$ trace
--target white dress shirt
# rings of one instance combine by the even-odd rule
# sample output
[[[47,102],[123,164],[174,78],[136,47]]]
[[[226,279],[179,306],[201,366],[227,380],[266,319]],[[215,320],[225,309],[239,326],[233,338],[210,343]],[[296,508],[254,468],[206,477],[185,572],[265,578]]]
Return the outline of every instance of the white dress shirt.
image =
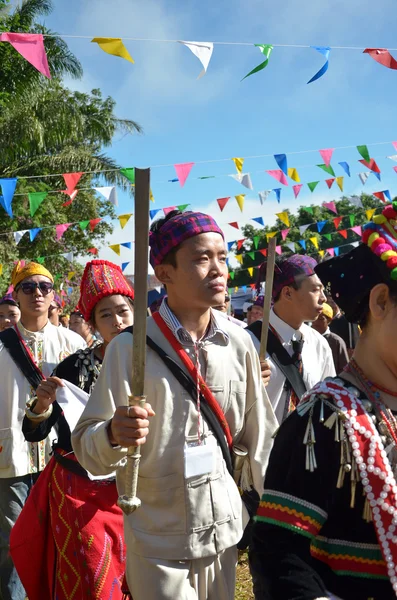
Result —
[[[278,317],[272,309],[270,313],[270,324],[278,334],[283,346],[291,357],[293,354],[292,341],[304,338],[302,353],[303,372],[302,376],[308,391],[317,383],[328,377],[336,375],[331,349],[323,336],[304,323],[297,331]],[[266,389],[277,419],[281,423],[283,418],[286,404],[289,400],[290,393],[285,390],[286,379],[284,375],[271,359],[267,356],[271,371],[270,381]],[[254,334],[248,330],[259,353],[260,343]]]

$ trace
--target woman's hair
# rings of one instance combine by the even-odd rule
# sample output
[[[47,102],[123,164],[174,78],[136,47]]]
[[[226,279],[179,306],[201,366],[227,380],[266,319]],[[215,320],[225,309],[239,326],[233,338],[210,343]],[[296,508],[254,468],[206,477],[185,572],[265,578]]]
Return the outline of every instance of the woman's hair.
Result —
[[[89,322],[95,329],[97,326],[95,320],[95,315],[98,304],[99,303],[97,303],[94,308],[91,315],[91,318]],[[132,312],[133,312],[134,308],[134,302],[132,298],[126,296],[122,296],[125,301],[128,305]]]

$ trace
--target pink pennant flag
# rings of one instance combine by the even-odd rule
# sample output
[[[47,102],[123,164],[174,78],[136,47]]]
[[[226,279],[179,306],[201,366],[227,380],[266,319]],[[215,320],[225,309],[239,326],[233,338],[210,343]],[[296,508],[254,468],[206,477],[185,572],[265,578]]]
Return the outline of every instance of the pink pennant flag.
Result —
[[[44,43],[43,34],[17,33],[13,33],[5,32],[0,35],[0,41],[5,42],[9,42],[19,54],[23,57],[41,73],[51,80],[51,78]]]
[[[282,240],[284,241],[288,235],[288,234],[290,230],[290,228],[282,230],[281,229]]]
[[[393,166],[393,170],[397,173],[397,166]]]
[[[334,149],[332,147],[331,149],[327,149],[319,150],[319,152],[326,166],[329,167],[333,153]]]
[[[13,284],[12,286],[11,284],[8,288],[7,293],[7,295],[12,293],[14,290]]]
[[[275,250],[277,254],[281,255],[282,254],[282,250],[280,245],[278,246],[276,246]]]
[[[191,163],[175,164],[174,167],[181,187],[183,187],[187,179],[194,164],[192,161]]]
[[[292,186],[292,190],[293,188],[295,198],[297,198],[299,194],[303,184],[300,184]]]
[[[278,181],[284,185],[288,186],[289,185],[286,176],[282,170],[267,170],[266,173],[273,177]]]
[[[172,211],[177,209],[177,207],[175,206],[171,206],[169,207],[163,208],[164,215],[166,216]]]
[[[326,184],[330,190],[335,180],[335,178],[333,178],[325,180]]]
[[[324,202],[322,206],[333,212],[336,214],[338,214],[338,212],[334,201],[330,201],[332,202]]]
[[[335,255],[335,251],[334,248],[328,248],[327,251],[330,255],[332,257],[336,256]]]
[[[64,224],[60,224],[56,226],[56,238],[58,242],[62,237],[63,235],[66,231],[71,225],[71,223],[66,223]]]
[[[352,231],[361,237],[362,235],[362,227],[359,225],[351,228]]]

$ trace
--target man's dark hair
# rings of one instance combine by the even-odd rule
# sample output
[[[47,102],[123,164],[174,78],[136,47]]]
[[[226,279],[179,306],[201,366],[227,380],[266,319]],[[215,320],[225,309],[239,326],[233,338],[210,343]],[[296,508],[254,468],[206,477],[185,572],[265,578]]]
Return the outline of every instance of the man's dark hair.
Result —
[[[159,219],[152,223],[150,230],[153,233],[157,234],[161,234],[161,229],[168,221],[174,217],[182,214],[182,211],[178,210],[173,210],[167,214],[164,218]],[[166,255],[162,261],[162,264],[168,264],[175,268],[177,267],[176,260],[176,254],[180,248],[180,244],[174,248]]]

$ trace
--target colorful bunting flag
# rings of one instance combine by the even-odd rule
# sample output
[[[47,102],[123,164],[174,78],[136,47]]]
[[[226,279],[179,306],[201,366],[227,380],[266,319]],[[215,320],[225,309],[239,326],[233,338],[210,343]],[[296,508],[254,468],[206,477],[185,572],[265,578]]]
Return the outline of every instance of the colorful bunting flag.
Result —
[[[237,261],[241,264],[243,264],[243,255],[241,254],[236,254],[235,257]]]
[[[392,160],[396,162],[397,162],[397,154],[394,155],[388,156],[387,157],[387,158]]]
[[[327,222],[328,221],[325,220],[317,222],[317,228],[319,233],[321,232],[324,227],[327,223]]]
[[[241,194],[243,195],[239,195],[235,196],[235,198],[239,207],[241,212],[243,212],[244,203],[245,195],[246,194]]]
[[[325,180],[326,184],[330,190],[335,180],[335,178],[333,178]]]
[[[250,251],[246,253],[252,260],[255,260],[255,253],[254,251]]]
[[[286,175],[288,175],[288,171],[289,171],[287,163],[287,158],[285,154],[278,154],[274,155],[274,157],[279,167],[283,172]]]
[[[384,195],[388,198],[389,202],[392,202],[391,195],[390,196],[390,191],[388,190],[383,190]]]
[[[286,244],[285,245],[293,252],[295,252],[295,244],[294,242],[290,242]]]
[[[123,229],[128,222],[131,217],[133,213],[129,213],[127,214],[119,215],[118,218],[121,228]]]
[[[66,231],[71,225],[71,223],[64,223],[66,224],[62,224],[56,225],[55,229],[56,231],[56,237],[57,241],[61,241],[60,240]]]
[[[115,186],[106,186],[102,187],[95,187],[94,190],[101,194],[104,197],[111,203],[116,206],[118,205],[117,191]]]
[[[370,157],[368,149],[366,145],[359,145],[358,147],[357,145],[357,150],[364,160],[364,161],[368,162],[370,161]]]
[[[334,250],[335,256],[339,256],[339,247],[335,247]]]
[[[99,224],[102,220],[102,218],[97,218],[95,219],[91,219],[89,223],[91,232],[92,230],[93,232],[97,224]]]
[[[336,182],[340,190],[343,191],[343,187],[344,177],[342,176],[340,177],[336,177]]]
[[[350,227],[353,227],[355,222],[355,215],[352,214],[350,215],[349,216]]]
[[[175,164],[174,167],[181,187],[183,187],[187,179],[194,164],[193,162],[189,162],[191,163]]]
[[[282,170],[267,170],[266,173],[273,177],[278,181],[283,184],[283,185],[288,186],[288,181],[285,175]]]
[[[331,149],[325,149],[319,150],[319,152],[325,164],[325,166],[329,167],[332,157],[334,150],[334,148],[329,148]]]
[[[385,194],[381,191],[379,192],[377,192],[373,193],[374,196],[380,200],[385,203],[386,201],[384,195]]]
[[[217,199],[217,202],[221,211],[222,212],[228,202],[230,198],[231,197],[224,197],[226,198],[221,198]]]
[[[253,218],[251,219],[258,223],[262,226],[264,226],[264,224],[263,217],[255,217],[257,218]]]
[[[72,173],[67,173],[63,174],[63,177],[65,181],[66,187],[66,192],[70,195],[75,189],[77,184],[81,178],[84,173],[82,172],[74,172]]]
[[[69,271],[71,272],[68,272],[67,278],[69,281],[74,277],[75,273],[74,271]]]
[[[269,191],[263,191],[258,193],[258,194],[260,201],[260,202],[262,206],[267,199],[269,194],[271,190],[267,190]]]
[[[282,211],[284,212],[276,213],[276,215],[282,223],[286,225],[286,227],[289,227],[290,225],[289,216],[287,211]]]
[[[262,53],[265,57],[265,61],[261,63],[246,75],[241,81],[242,81],[248,77],[264,69],[268,64],[271,53],[273,49],[273,46],[268,44],[264,45],[260,44],[255,44],[255,47],[258,47]]]
[[[1,204],[8,215],[11,219],[13,218],[12,203],[17,183],[17,178],[0,178],[0,184],[2,191],[2,197]]]
[[[311,182],[307,183],[308,186],[311,192],[313,193],[314,189],[315,189],[319,182],[320,181],[315,181],[317,182]]]
[[[64,190],[61,192],[69,196],[70,200],[62,204],[63,207],[69,206],[73,201],[77,195],[79,190],[77,189],[76,189],[72,191]]]
[[[288,168],[288,177],[289,177],[294,181],[298,183],[300,182],[300,177],[296,168]]]
[[[337,217],[333,219],[333,224],[334,222],[335,229],[338,229],[343,219],[343,217]]]
[[[332,257],[336,256],[335,255],[335,253],[334,248],[328,248],[327,251],[330,255]]]
[[[90,254],[97,255],[98,253],[98,249],[93,247],[93,248],[88,249],[87,252],[92,253]]]
[[[126,268],[130,263],[128,262],[124,262],[123,264],[122,262],[121,269],[122,267],[122,272],[124,272]]]
[[[279,202],[280,204],[281,196],[281,188],[277,188],[272,190],[275,192],[278,204]]]
[[[233,163],[234,162],[237,172],[240,173],[242,172],[244,162],[244,158],[239,158],[236,157],[232,158]]]
[[[375,160],[373,159],[368,160],[370,161],[363,160],[359,160],[360,164],[361,163],[371,171],[375,173],[379,173],[381,172]]]
[[[374,209],[369,209],[365,211],[367,221],[369,221],[373,218],[372,217],[376,211],[376,208],[372,208]]]
[[[198,76],[197,79],[199,79],[205,75],[207,71],[212,55],[213,51],[213,42],[201,42],[183,41],[178,42],[184,45],[191,50],[192,53],[198,58],[202,65],[203,69]]]
[[[115,244],[113,245],[109,245],[109,248],[115,252],[119,257],[120,255],[120,244]]]
[[[121,38],[103,37],[96,37],[91,40],[92,43],[97,43],[100,48],[105,52],[111,55],[122,58],[134,64],[134,61],[124,44]]]
[[[88,226],[90,222],[90,220],[85,220],[80,222],[79,221],[79,225],[81,229],[81,230],[85,230]]]
[[[279,255],[283,254],[282,253],[282,250],[281,245],[277,245],[275,248],[275,252]]]
[[[267,255],[267,249],[262,249],[258,251],[261,253],[265,258]]]
[[[321,258],[323,258],[325,253],[325,250],[319,250],[318,252]]]
[[[251,278],[253,277],[254,268],[253,267],[249,267],[248,270],[248,272]]]
[[[154,218],[161,209],[154,209],[149,211],[150,217],[151,220],[155,219]]]
[[[346,229],[344,230],[339,230],[338,233],[345,239],[347,239],[348,233]]]
[[[239,251],[242,247],[245,241],[245,238],[238,240],[237,243],[237,251]]]
[[[306,249],[306,242],[303,238],[302,240],[299,240],[298,242],[305,251]]]
[[[270,239],[276,236],[278,232],[277,231],[273,231],[273,232],[266,233],[267,242],[269,242]]]
[[[388,68],[393,70],[397,70],[397,61],[390,53],[387,49],[383,48],[366,48],[362,53],[366,53],[377,62],[382,65]]]
[[[301,235],[303,235],[303,234],[308,228],[312,224],[308,223],[310,224],[307,224],[299,226],[299,230]]]
[[[185,209],[190,205],[188,204],[182,204],[184,205],[179,205],[178,204],[177,209],[182,212],[186,210]]]
[[[131,184],[135,185],[135,168],[131,167],[133,168],[122,168],[120,169],[120,173],[129,180]]]
[[[295,199],[297,198],[301,190],[303,184],[293,185],[292,187],[294,194]]]
[[[366,182],[369,176],[370,172],[361,172],[363,173],[359,173],[358,175],[363,185],[365,185]]]
[[[351,177],[350,170],[350,168],[347,162],[346,162],[343,161],[338,163],[343,169],[349,177]]]
[[[303,207],[301,208],[307,212],[312,215],[314,214],[313,209],[313,207]]]
[[[364,208],[360,197],[356,196],[351,196],[349,200],[352,204],[359,208]]]
[[[309,239],[310,241],[315,247],[317,249],[319,248],[318,239],[315,237],[310,237]]]
[[[329,210],[335,213],[336,214],[338,214],[338,212],[334,201],[330,201],[332,202],[324,202],[322,206]]]
[[[30,240],[32,242],[33,242],[37,235],[42,229],[43,228],[33,228],[29,230]]]
[[[321,164],[319,164],[316,166],[320,168],[324,171],[334,177],[335,177],[335,173],[334,170],[331,165]]]
[[[257,249],[259,244],[259,236],[254,236],[253,238],[254,248]]]
[[[132,247],[132,243],[130,242],[124,242],[126,243],[121,243],[120,245],[129,249],[133,248]]]
[[[288,235],[290,231],[290,228],[282,230],[281,229],[282,240],[284,241]]]
[[[166,216],[171,212],[177,209],[177,207],[175,206],[169,206],[171,207],[166,207],[162,209],[165,216]]]
[[[351,227],[351,230],[355,233],[361,237],[362,235],[362,228],[359,224],[358,226]]]
[[[229,223],[228,224],[228,225],[233,227],[239,230],[239,227],[238,222],[231,222]]]
[[[308,85],[309,84],[315,81],[320,78],[325,74],[328,69],[329,63],[329,55],[331,48],[329,47],[312,46],[310,47],[316,50],[325,57],[326,61],[322,68],[308,81]]]
[[[29,230],[22,230],[13,233],[15,243],[18,245],[22,238],[28,231]]]
[[[49,69],[44,43],[43,34],[19,33],[15,33],[5,32],[0,35],[0,41],[10,43],[18,53],[41,73],[45,76],[50,79],[51,75]]]
[[[332,235],[329,233],[325,234],[323,234],[323,238],[324,237],[329,241],[333,240],[332,239]]]

